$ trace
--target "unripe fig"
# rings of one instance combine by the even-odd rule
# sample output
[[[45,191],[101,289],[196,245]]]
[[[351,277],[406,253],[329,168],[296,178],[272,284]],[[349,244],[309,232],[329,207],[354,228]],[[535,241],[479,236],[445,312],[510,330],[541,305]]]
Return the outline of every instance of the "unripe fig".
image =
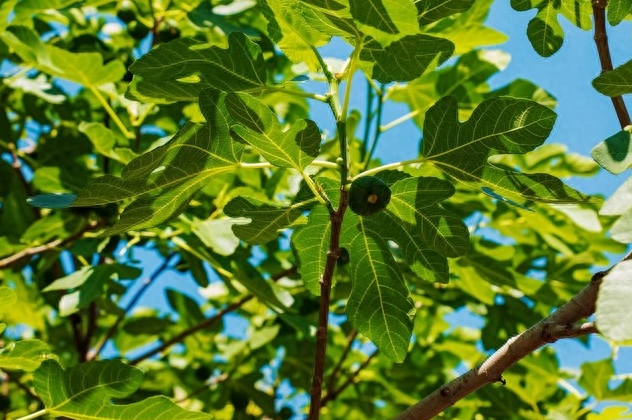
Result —
[[[390,201],[391,195],[390,187],[380,178],[372,176],[367,176],[356,179],[352,183],[349,192],[349,207],[355,213],[361,216],[368,216],[376,213],[384,209]]]

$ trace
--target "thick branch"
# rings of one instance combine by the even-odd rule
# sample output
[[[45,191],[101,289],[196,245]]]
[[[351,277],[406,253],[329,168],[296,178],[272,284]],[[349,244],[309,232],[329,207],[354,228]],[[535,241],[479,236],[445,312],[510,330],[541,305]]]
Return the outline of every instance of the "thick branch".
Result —
[[[554,342],[561,338],[574,337],[596,332],[596,328],[593,323],[575,324],[594,313],[598,290],[605,273],[601,272],[594,275],[590,284],[548,317],[543,319],[521,334],[510,339],[483,363],[461,376],[451,381],[395,417],[394,420],[425,420],[430,419],[483,386],[495,382],[502,381],[502,373],[529,354],[546,344]]]
[[[593,0],[592,3],[595,28],[594,39],[599,57],[601,66],[601,73],[613,70],[613,66],[608,41],[606,29],[606,24],[605,9],[607,4],[607,0]],[[623,129],[632,123],[625,104],[621,96],[610,97],[621,127]]]

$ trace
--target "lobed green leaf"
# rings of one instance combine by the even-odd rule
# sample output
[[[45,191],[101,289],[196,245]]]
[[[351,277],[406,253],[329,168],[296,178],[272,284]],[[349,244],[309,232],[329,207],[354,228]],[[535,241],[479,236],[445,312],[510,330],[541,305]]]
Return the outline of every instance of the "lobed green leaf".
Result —
[[[619,96],[625,94],[632,93],[632,60],[629,61],[614,69],[603,73],[593,80],[593,87],[599,92],[610,97]]]
[[[65,370],[55,361],[46,359],[34,373],[33,384],[35,391],[44,403],[45,409],[50,415],[67,417],[78,420],[200,420],[211,419],[210,415],[183,409],[166,397],[162,396],[151,397],[131,404],[112,404],[112,398],[123,398],[133,393],[141,384],[143,375],[140,370],[115,360],[97,361],[78,365]]]

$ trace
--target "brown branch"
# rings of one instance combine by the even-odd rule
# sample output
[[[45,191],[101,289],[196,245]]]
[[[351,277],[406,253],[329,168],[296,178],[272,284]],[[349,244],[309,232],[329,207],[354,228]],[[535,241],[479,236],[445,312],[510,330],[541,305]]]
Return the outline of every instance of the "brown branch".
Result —
[[[0,260],[0,270],[9,267],[23,259],[49,251],[57,248],[82,237],[84,233],[94,229],[100,224],[96,221],[91,221],[85,227],[75,234],[63,239],[56,239],[45,244],[28,248]]]
[[[167,269],[170,267],[170,263],[172,259],[176,254],[172,254],[165,258],[164,257],[162,264],[149,276],[144,280],[142,285],[119,315],[114,323],[103,336],[90,352],[87,356],[87,361],[92,360],[98,356],[103,349],[108,340],[113,337],[121,323],[130,311],[144,294],[152,283]]]
[[[438,389],[394,418],[394,420],[426,420],[432,418],[468,395],[485,385],[496,382],[502,382],[502,373],[529,354],[548,343],[554,342],[561,338],[574,337],[597,332],[594,323],[575,324],[594,313],[598,290],[606,272],[599,272],[594,275],[590,284],[549,316],[543,319],[524,332],[510,339],[483,363]]]
[[[594,38],[601,66],[601,74],[613,70],[612,58],[611,57],[606,28],[606,22],[605,11],[608,0],[593,0],[592,4],[595,27]],[[613,96],[611,100],[619,121],[621,128],[623,129],[632,123],[625,104],[621,96]]]
[[[246,303],[255,297],[252,295],[246,295],[239,300],[227,306],[212,316],[189,328],[182,331],[170,339],[165,341],[159,346],[129,361],[129,365],[135,365],[144,360],[152,356],[162,352],[172,346],[179,343],[189,336],[196,333],[201,330],[211,327],[217,322],[221,320],[225,315],[238,309]],[[275,275],[272,278],[273,281],[277,281],[282,278],[296,273],[297,269],[296,265]]]
[[[368,357],[357,369],[352,372],[341,386],[327,393],[323,398],[321,402],[321,407],[326,405],[328,402],[333,400],[349,386],[354,383],[356,378],[362,370],[366,368],[379,352],[378,348],[371,353]]]
[[[344,362],[350,351],[354,341],[358,334],[357,330],[353,329],[347,338],[347,342],[342,354],[337,364],[334,368],[329,378],[328,388],[327,395],[331,393],[335,389],[336,380]],[[321,405],[325,403],[321,403]]]
[[[332,279],[334,274],[337,261],[340,254],[340,238],[341,230],[344,214],[348,205],[348,189],[341,187],[340,202],[338,209],[330,214],[331,226],[329,246],[326,262],[323,274],[320,280],[320,295],[318,324],[316,334],[316,340],[312,381],[310,392],[310,405],[307,420],[317,420],[320,413],[326,356],[329,311],[330,305]],[[343,135],[341,130],[339,130],[339,135]]]
[[[227,314],[238,309],[244,304],[255,297],[252,295],[248,295],[227,306],[212,316],[189,328],[182,331],[170,339],[165,341],[159,346],[129,361],[129,365],[135,365],[152,356],[162,352],[172,346],[179,343],[189,336],[199,331],[210,327],[223,318]]]

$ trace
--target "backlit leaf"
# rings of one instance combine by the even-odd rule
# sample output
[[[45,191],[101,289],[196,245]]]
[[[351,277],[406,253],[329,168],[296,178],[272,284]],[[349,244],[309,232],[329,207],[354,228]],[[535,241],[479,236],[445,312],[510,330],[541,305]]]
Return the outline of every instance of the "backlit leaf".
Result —
[[[299,120],[292,125],[288,129],[284,130],[275,114],[262,102],[247,94],[239,93],[226,95],[226,106],[233,119],[238,123],[231,126],[231,130],[243,141],[251,145],[267,160],[274,165],[302,170],[318,156],[321,139],[320,131],[314,122],[310,120]]]
[[[419,25],[417,21],[417,12],[412,0],[349,0],[351,14],[359,29],[376,40],[383,46],[385,46],[397,40],[409,35],[415,35],[419,33]]]
[[[628,261],[623,261],[615,266],[604,278],[600,287],[597,301],[596,314],[597,324],[600,332],[607,338],[616,342],[620,342],[628,340],[632,340],[632,314],[627,308],[628,303],[632,297],[632,262]]]
[[[49,346],[43,341],[36,339],[28,339],[10,343],[5,347],[0,349],[0,368],[11,371],[16,370],[32,372],[39,367],[43,360],[52,357]]]
[[[35,371],[33,382],[34,389],[44,404],[46,412],[55,416],[63,416],[78,420],[201,420],[210,419],[211,415],[185,410],[164,396],[155,396],[130,404],[114,404],[110,401],[114,398],[124,398],[133,393],[141,385],[143,374],[140,370],[116,360],[98,361],[82,364],[64,370],[56,361],[47,360]]]
[[[591,150],[591,155],[600,166],[614,174],[618,174],[623,172],[632,166],[632,134],[628,131],[621,131],[600,143]]]
[[[632,13],[632,0],[610,0],[607,4],[607,13],[606,13],[609,24],[613,26],[617,25],[623,21],[628,15]]]
[[[104,65],[102,54],[96,52],[78,53],[73,53],[45,43],[39,39],[38,34],[30,28],[18,26],[11,26],[7,32],[0,33],[0,39],[16,52],[24,62],[47,74],[74,82],[86,87],[96,87],[108,83],[119,81],[125,73],[124,64],[119,60],[113,60]]]
[[[426,25],[452,15],[466,11],[475,3],[475,0],[425,0],[423,1],[416,1],[415,4],[418,14],[418,21],[420,25]]]
[[[329,245],[331,226],[330,217],[328,212],[324,206],[319,206],[310,212],[307,224],[297,227],[294,231],[291,238],[291,243],[298,260],[299,271],[302,280],[308,290],[315,295],[319,295],[320,291],[319,280],[324,271]]]

